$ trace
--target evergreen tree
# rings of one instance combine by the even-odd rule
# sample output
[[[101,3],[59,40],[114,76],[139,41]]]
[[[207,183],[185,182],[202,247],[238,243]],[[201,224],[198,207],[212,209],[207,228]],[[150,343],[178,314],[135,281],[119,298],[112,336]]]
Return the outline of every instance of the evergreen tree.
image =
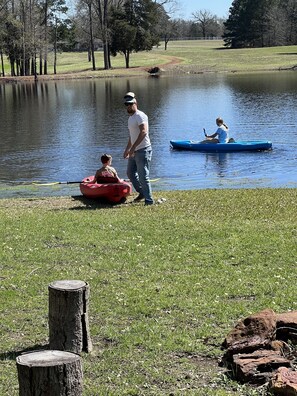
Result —
[[[292,44],[296,42],[297,30],[297,0],[234,0],[230,9],[230,13],[228,19],[225,23],[225,32],[223,36],[226,45],[233,48],[248,47],[258,47],[278,45]]]
[[[158,5],[151,0],[127,0],[123,6],[112,9],[110,26],[111,30],[111,39],[110,50],[112,55],[114,56],[118,53],[124,53],[126,68],[129,68],[130,56],[131,53],[140,51],[151,50],[154,45],[158,44],[159,38],[154,27],[157,23],[158,19]]]

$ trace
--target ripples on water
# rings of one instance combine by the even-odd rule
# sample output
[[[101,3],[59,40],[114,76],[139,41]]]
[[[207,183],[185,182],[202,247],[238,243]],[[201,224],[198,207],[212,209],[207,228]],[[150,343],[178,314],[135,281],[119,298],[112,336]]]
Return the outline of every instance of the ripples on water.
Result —
[[[114,159],[113,163],[121,177],[125,177],[126,163],[122,156],[127,140],[127,114],[122,102],[123,93],[131,90],[137,93],[140,108],[149,115],[150,133],[154,151],[150,177],[161,179],[153,185],[154,190],[220,188],[297,187],[296,170],[297,80],[295,72],[282,72],[245,75],[207,75],[172,77],[74,81],[63,81],[33,84],[0,85],[0,113],[2,138],[0,152],[0,197],[48,195],[68,195],[79,194],[78,185],[39,187],[32,185],[33,181],[49,182],[78,180],[93,173],[100,165],[100,157],[103,152],[111,153]],[[215,118],[221,115],[230,127],[231,135],[238,140],[272,140],[274,150],[267,152],[213,154],[169,150],[170,139],[203,139],[202,127],[209,133],[215,132]]]

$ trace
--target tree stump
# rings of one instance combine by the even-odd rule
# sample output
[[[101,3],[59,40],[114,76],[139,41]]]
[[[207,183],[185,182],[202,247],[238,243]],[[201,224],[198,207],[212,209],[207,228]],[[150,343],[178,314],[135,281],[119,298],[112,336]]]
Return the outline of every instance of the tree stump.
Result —
[[[71,353],[62,351],[46,350],[48,351],[39,351],[30,353],[26,353],[17,357],[16,360],[19,384],[19,396],[82,396],[83,388],[82,380],[83,376],[80,356]]]
[[[92,351],[92,344],[89,329],[88,313],[89,295],[89,285],[85,282],[77,280],[63,280],[54,282],[49,285],[49,345],[51,349],[73,352],[75,353],[88,352]]]

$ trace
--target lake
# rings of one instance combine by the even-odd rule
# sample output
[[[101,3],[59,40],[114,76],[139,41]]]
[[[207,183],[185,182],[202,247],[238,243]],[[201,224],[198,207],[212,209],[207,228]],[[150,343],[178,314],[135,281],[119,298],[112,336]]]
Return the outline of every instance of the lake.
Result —
[[[34,182],[76,181],[93,174],[100,165],[100,154],[109,153],[113,156],[113,164],[121,177],[126,178],[126,160],[122,158],[128,137],[126,108],[123,104],[123,96],[128,90],[136,93],[140,109],[149,115],[150,132],[153,148],[153,160],[151,166],[151,177],[160,179],[153,183],[153,190],[178,190],[218,188],[248,188],[277,187],[297,188],[296,164],[297,156],[297,73],[292,71],[266,73],[232,74],[165,75],[160,77],[98,79],[0,84],[0,119],[1,123],[0,170],[0,197],[60,196],[80,194],[78,185],[34,186]],[[210,134],[216,130],[215,119],[220,115],[229,126],[231,136],[238,140],[272,140],[273,151],[212,154],[170,150],[169,140],[177,139],[203,140],[203,127]]]

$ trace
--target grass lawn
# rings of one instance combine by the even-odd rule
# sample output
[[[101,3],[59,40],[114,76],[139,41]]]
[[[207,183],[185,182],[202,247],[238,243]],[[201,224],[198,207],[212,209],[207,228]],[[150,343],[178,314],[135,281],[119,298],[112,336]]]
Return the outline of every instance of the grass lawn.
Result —
[[[41,78],[67,78],[105,77],[136,76],[147,75],[147,70],[155,66],[161,66],[174,72],[189,73],[224,72],[243,72],[277,70],[289,68],[293,68],[297,66],[297,46],[269,47],[265,48],[231,49],[226,49],[223,44],[223,40],[190,40],[186,41],[175,41],[169,42],[167,51],[164,50],[164,43],[151,51],[135,53],[131,54],[130,61],[130,68],[126,70],[124,56],[120,54],[111,58],[112,65],[112,69],[108,70],[103,70],[103,51],[97,51],[95,56],[96,60],[96,70],[93,71],[86,52],[64,53],[58,54],[57,69],[57,75],[53,76],[53,54],[49,52],[48,61],[48,67],[49,75]],[[6,75],[9,75],[9,66],[6,60],[5,65]]]
[[[0,396],[18,396],[18,385],[15,358],[21,351],[48,348],[48,284],[56,280],[78,279],[88,282],[91,288],[90,309],[90,328],[95,351],[82,355],[84,376],[84,396],[111,395],[199,395],[203,396],[248,395],[264,395],[260,389],[242,386],[227,379],[217,362],[221,355],[220,345],[231,328],[241,318],[266,308],[281,312],[296,310],[297,204],[297,189],[238,190],[213,190],[157,192],[155,198],[166,197],[165,204],[144,208],[143,203],[106,206],[69,197],[60,198],[0,200],[1,270],[0,357]]]

